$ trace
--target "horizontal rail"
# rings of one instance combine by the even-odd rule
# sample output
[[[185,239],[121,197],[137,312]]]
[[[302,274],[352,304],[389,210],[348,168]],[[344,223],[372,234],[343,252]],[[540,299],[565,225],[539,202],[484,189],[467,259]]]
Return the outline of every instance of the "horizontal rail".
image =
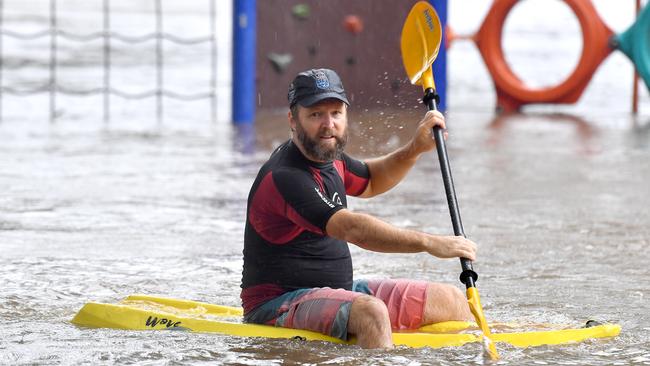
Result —
[[[76,34],[60,30],[47,30],[31,33],[16,32],[4,29],[0,31],[0,35],[23,40],[34,40],[42,38],[49,37],[53,34],[63,39],[80,42],[87,42],[105,39],[107,37],[118,40],[125,43],[142,43],[147,41],[161,39],[178,44],[187,45],[192,45],[210,42],[215,38],[211,35],[200,37],[195,37],[189,38],[176,36],[169,33],[150,33],[138,36],[130,36],[115,32],[98,32],[86,34]]]
[[[156,89],[153,89],[141,92],[129,92],[119,89],[112,88],[108,89],[100,87],[89,89],[74,89],[61,86],[56,86],[55,91],[61,94],[68,95],[85,96],[89,96],[107,93],[113,95],[121,97],[125,99],[143,99],[159,95],[172,99],[190,101],[211,98],[215,95],[215,91],[210,91],[195,93],[181,93],[165,89],[160,91]],[[40,93],[48,93],[53,91],[49,85],[44,85],[36,88],[28,89],[21,89],[7,86],[3,86],[0,90],[1,93],[17,96],[27,96]]]

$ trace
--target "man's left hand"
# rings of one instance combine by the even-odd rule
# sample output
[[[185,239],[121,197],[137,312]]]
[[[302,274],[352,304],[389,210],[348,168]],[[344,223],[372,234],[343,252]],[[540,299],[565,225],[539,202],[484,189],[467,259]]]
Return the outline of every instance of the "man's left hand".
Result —
[[[412,146],[417,154],[433,150],[436,145],[432,130],[434,126],[438,126],[444,130],[446,128],[444,116],[438,111],[428,111],[419,123],[416,133],[412,141]],[[445,130],[444,135],[445,141],[448,135],[448,134]]]

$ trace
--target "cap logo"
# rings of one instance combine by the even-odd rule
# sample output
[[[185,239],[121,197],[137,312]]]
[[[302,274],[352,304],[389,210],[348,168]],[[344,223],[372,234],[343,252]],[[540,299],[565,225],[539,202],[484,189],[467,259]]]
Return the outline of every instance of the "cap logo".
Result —
[[[314,72],[314,76],[316,81],[316,86],[321,89],[325,89],[329,88],[330,84],[328,79],[324,72],[320,71]]]

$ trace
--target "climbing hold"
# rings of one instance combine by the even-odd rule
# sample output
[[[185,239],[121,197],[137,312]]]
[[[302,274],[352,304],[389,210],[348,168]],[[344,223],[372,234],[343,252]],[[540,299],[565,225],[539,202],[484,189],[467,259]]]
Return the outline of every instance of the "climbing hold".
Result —
[[[344,19],[343,24],[344,28],[349,32],[356,35],[363,31],[363,22],[359,16],[355,15],[347,15]]]
[[[293,5],[292,12],[293,15],[296,19],[301,20],[305,20],[309,18],[310,14],[310,8],[308,4],[298,4],[294,6]]]
[[[293,60],[293,56],[290,53],[280,54],[272,52],[267,55],[267,58],[270,62],[274,69],[278,73],[283,73],[284,71]]]
[[[400,88],[401,81],[398,79],[393,79],[390,84],[391,91],[394,93],[397,93]]]
[[[307,47],[308,54],[311,56],[315,56],[317,53],[317,47],[313,45],[311,45]]]
[[[352,56],[348,56],[345,60],[346,64],[352,66],[356,64],[356,59]]]

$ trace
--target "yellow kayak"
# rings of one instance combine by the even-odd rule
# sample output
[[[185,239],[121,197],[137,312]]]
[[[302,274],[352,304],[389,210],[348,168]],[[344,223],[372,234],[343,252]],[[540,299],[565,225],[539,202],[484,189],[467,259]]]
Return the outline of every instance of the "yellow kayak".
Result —
[[[72,320],[74,324],[85,327],[136,330],[178,330],[215,333],[233,336],[300,339],[345,343],[342,340],[311,331],[291,329],[262,325],[241,323],[242,309],[193,301],[164,298],[144,295],[131,295],[117,304],[110,304],[91,302],[85,304]],[[620,333],[620,326],[616,324],[597,324],[581,328],[570,328],[547,325],[531,325],[493,324],[492,340],[520,347],[575,343],[589,339],[615,337]],[[454,346],[483,341],[474,322],[449,321],[426,326],[412,332],[393,332],[393,340],[395,344],[411,347],[429,347],[436,348]],[[524,328],[529,331],[512,331],[518,329]],[[353,344],[355,340],[346,343]]]

